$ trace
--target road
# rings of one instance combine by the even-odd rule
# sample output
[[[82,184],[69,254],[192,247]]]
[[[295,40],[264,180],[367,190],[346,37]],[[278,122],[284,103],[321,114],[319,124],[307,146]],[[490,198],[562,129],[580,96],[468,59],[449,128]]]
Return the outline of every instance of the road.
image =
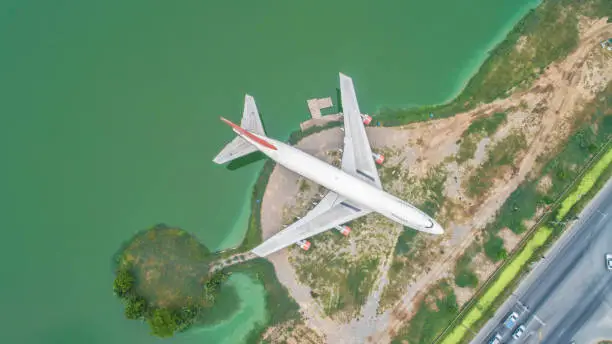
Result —
[[[596,197],[584,210],[558,241],[533,268],[509,299],[500,307],[494,316],[470,343],[475,344],[488,343],[489,339],[497,332],[503,336],[502,343],[549,344],[565,344],[575,340],[576,344],[594,344],[603,339],[612,339],[612,271],[606,270],[604,254],[612,251],[612,181],[608,181]],[[513,330],[507,329],[501,324],[513,310],[520,315],[515,327],[523,323],[527,329],[520,339],[514,340],[511,335]]]

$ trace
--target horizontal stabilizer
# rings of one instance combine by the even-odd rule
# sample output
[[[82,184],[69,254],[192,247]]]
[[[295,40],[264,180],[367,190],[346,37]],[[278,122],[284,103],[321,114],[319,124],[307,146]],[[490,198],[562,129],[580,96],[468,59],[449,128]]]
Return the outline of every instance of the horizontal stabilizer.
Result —
[[[255,146],[251,144],[246,140],[239,136],[237,136],[231,141],[229,142],[213,160],[216,164],[222,164],[244,156],[258,150]]]

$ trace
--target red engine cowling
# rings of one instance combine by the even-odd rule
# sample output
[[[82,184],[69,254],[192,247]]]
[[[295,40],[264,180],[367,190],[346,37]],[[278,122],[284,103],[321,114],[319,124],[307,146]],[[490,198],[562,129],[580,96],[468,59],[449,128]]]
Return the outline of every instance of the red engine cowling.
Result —
[[[310,249],[311,243],[309,241],[305,240],[301,240],[296,243],[299,247],[306,251]]]
[[[350,234],[351,228],[348,226],[344,225],[342,226],[337,226],[335,227],[339,232],[345,236],[348,236]]]
[[[361,116],[364,124],[366,125],[370,124],[371,120],[372,122],[372,117],[366,114],[362,114]]]
[[[384,160],[385,159],[383,154],[376,153],[372,153],[373,157],[374,158],[376,163],[380,165],[383,164]]]

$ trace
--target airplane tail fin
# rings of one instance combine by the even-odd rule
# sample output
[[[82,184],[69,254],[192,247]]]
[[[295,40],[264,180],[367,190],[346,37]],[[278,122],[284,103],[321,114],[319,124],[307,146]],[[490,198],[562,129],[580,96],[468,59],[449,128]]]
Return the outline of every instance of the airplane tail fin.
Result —
[[[229,142],[213,160],[216,164],[222,164],[244,156],[258,150],[256,147],[240,136],[236,136],[233,140]],[[265,136],[265,132],[253,97],[247,94],[245,97],[244,109],[240,127],[252,133]]]

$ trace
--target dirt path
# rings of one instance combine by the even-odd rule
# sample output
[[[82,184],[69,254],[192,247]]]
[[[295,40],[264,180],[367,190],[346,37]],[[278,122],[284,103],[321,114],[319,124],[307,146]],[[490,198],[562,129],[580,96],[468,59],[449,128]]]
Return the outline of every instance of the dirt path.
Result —
[[[519,127],[528,139],[529,145],[518,167],[496,183],[488,198],[474,209],[473,215],[468,218],[451,223],[442,243],[446,252],[440,259],[431,263],[429,271],[418,276],[415,283],[409,286],[401,299],[394,307],[381,315],[375,315],[378,299],[386,280],[386,271],[391,263],[390,258],[384,262],[373,292],[369,297],[362,311],[363,316],[344,325],[324,316],[319,306],[311,296],[309,288],[299,283],[296,273],[289,261],[289,250],[283,250],[267,257],[273,264],[280,282],[287,287],[292,297],[300,304],[308,326],[322,333],[329,343],[388,343],[392,335],[400,329],[414,310],[414,303],[430,286],[451,273],[456,259],[474,240],[474,232],[482,228],[493,216],[506,199],[534,168],[538,156],[553,149],[569,133],[571,118],[584,100],[592,99],[599,86],[612,79],[612,63],[609,58],[597,73],[592,72],[594,67],[584,62],[593,56],[600,40],[612,35],[612,24],[606,24],[605,19],[584,24],[579,47],[562,62],[551,65],[530,89],[449,118],[412,124],[406,127],[382,128],[367,127],[368,136],[374,149],[388,147],[400,149],[411,172],[419,176],[457,150],[456,142],[475,117],[512,108],[518,109],[526,103],[528,110],[517,110],[508,114],[508,130]],[[262,201],[262,222],[263,239],[269,238],[282,227],[283,207],[291,207],[298,192],[298,176],[282,167],[275,167]],[[338,127],[303,138],[296,147],[324,158],[324,152],[339,149],[342,143],[342,134]],[[538,106],[543,110],[536,114],[533,110]]]

